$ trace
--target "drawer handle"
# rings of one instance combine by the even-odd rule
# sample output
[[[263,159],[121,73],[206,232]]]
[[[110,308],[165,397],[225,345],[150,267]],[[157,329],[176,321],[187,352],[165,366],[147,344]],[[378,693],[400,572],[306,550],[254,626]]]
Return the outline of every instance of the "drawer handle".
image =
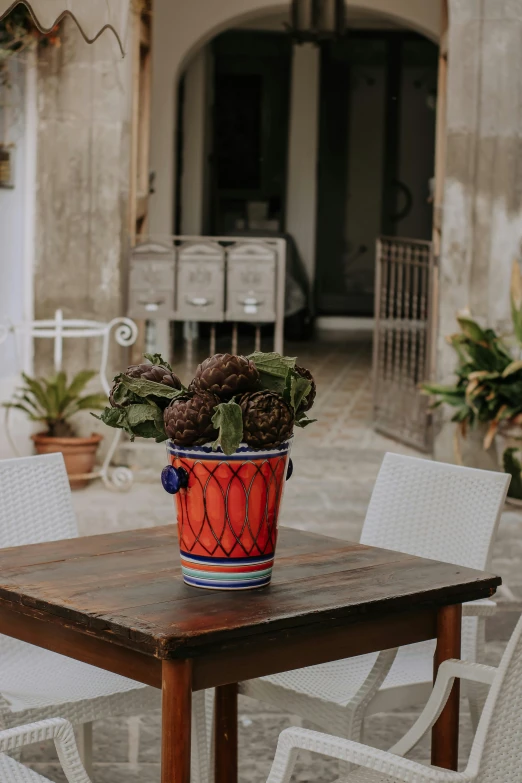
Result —
[[[155,301],[143,300],[138,300],[138,304],[142,306],[149,312],[154,312],[158,310],[160,306],[165,305],[165,300],[163,299]]]
[[[204,307],[213,303],[213,301],[204,297],[195,297],[190,299],[188,297],[185,301],[189,304],[198,307]]]
[[[243,298],[245,299],[238,299],[238,303],[243,306],[251,306],[256,307],[261,305],[264,304],[264,300],[259,300],[252,296],[248,297]]]

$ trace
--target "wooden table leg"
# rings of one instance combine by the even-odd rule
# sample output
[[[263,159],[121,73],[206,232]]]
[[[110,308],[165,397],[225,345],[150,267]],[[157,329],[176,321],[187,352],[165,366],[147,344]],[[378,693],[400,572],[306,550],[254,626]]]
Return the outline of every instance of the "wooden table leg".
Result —
[[[237,783],[238,779],[238,709],[237,705],[238,687],[236,683],[217,687],[215,693],[214,747],[215,769],[215,783]]]
[[[162,662],[162,740],[161,783],[190,783],[191,741],[192,674],[192,665],[190,660],[171,660]]]
[[[432,743],[431,760],[433,765],[444,768],[454,770],[458,770],[459,711],[460,682],[456,680],[444,709],[432,729]],[[436,677],[439,666],[444,661],[450,658],[461,658],[461,639],[462,605],[453,605],[439,609],[437,621],[437,644],[434,661],[434,677]]]

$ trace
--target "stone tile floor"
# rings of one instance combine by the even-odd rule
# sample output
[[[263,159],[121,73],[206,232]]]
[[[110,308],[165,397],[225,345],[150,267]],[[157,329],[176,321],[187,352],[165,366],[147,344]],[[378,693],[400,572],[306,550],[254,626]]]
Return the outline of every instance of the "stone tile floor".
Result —
[[[282,524],[347,539],[358,539],[372,488],[384,453],[388,451],[411,454],[415,452],[374,432],[371,425],[371,344],[369,335],[354,333],[345,337],[287,346],[287,352],[299,356],[300,363],[311,368],[318,382],[318,395],[314,413],[321,423],[298,433],[293,453],[295,473],[286,488]],[[90,534],[164,524],[174,516],[172,498],[164,493],[158,483],[159,471],[164,463],[163,448],[147,444],[127,452],[130,461],[136,468],[136,481],[129,494],[109,493],[98,484],[75,493],[74,498],[81,534]],[[99,722],[94,729],[94,783],[157,783],[159,779],[160,714],[152,713],[134,718]],[[240,698],[240,781],[258,783],[266,780],[279,732],[298,719],[272,708]],[[506,507],[494,549],[493,570],[502,575],[518,598],[522,598],[522,513]],[[409,728],[417,712],[374,715],[367,721],[366,738],[369,743],[384,748],[389,747]],[[499,614],[489,622],[487,653],[491,663],[497,662],[522,607],[522,601],[514,603],[502,602]],[[304,758],[296,771],[295,780],[301,783],[328,783],[336,778],[336,764],[320,758]],[[58,766],[53,748],[46,746],[29,748],[23,757],[31,766],[57,783],[65,780]],[[467,710],[464,705],[462,716],[461,759],[465,762],[472,738]],[[429,745],[425,741],[411,756],[421,760],[429,759]],[[190,369],[180,366],[180,373],[187,381],[191,375]]]

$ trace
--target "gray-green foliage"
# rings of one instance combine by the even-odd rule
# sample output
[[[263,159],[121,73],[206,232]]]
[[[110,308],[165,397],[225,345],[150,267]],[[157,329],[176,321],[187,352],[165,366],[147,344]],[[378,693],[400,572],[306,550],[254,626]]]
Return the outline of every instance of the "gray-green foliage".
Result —
[[[215,450],[220,446],[225,454],[229,455],[234,453],[237,449],[243,438],[243,424],[241,407],[233,400],[217,405],[212,419],[212,423],[219,433],[218,437],[212,445]]]
[[[49,435],[58,437],[71,436],[74,432],[69,420],[80,411],[89,411],[102,409],[107,401],[106,395],[101,393],[83,394],[86,387],[96,374],[95,371],[85,370],[76,374],[69,384],[65,372],[59,372],[50,378],[33,378],[24,373],[22,375],[24,385],[16,391],[12,401],[4,404],[5,408],[19,410],[26,414],[30,420],[45,423]]]
[[[154,438],[158,443],[167,439],[164,426],[163,411],[171,401],[185,394],[185,389],[178,390],[166,385],[145,379],[139,378],[133,378],[121,373],[114,378],[112,396],[115,407],[106,407],[98,418],[109,426],[125,430],[133,441],[136,436],[146,438]],[[158,354],[146,354],[145,357],[152,363],[171,369],[170,365]]]
[[[295,370],[297,357],[286,357],[274,352],[269,353],[255,352],[247,357],[255,364],[260,376],[260,381],[263,388],[278,392],[293,409],[296,415],[295,425],[302,428],[315,421],[314,419],[309,419],[305,412],[298,412],[299,407],[311,390],[311,382],[303,377]]]
[[[130,377],[122,373],[115,377],[112,395],[114,407],[106,407],[99,418],[109,426],[125,430],[133,441],[134,437],[154,438],[158,443],[167,439],[162,411],[174,400],[187,394],[187,389],[176,390],[169,386],[144,379]],[[296,357],[283,357],[277,353],[255,352],[248,357],[256,366],[260,374],[260,388],[278,392],[295,411],[295,426],[304,427],[313,422],[298,408],[311,391],[311,383],[295,370]],[[243,425],[241,407],[233,399],[216,406],[212,421],[219,434],[213,446],[220,446],[225,454],[231,454],[236,450],[243,437]],[[144,355],[151,363],[172,369],[159,353]]]

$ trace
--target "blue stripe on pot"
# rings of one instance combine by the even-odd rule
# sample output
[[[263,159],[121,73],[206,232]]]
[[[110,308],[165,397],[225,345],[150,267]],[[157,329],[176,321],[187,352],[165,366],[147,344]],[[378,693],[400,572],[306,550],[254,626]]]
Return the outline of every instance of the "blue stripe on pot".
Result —
[[[289,452],[290,446],[290,440],[284,443],[276,449],[257,450],[253,450],[246,444],[242,443],[233,455],[224,455],[220,446],[214,451],[211,446],[185,447],[178,447],[169,440],[167,443],[167,450],[169,454],[173,454],[182,458],[195,459],[199,458],[211,461],[215,461],[225,459],[228,461],[242,461],[245,459],[264,459],[272,457],[285,455]]]
[[[185,583],[192,586],[218,590],[251,589],[255,587],[262,587],[270,584],[271,574],[255,580],[241,581],[221,581],[196,578],[186,575],[183,576]]]
[[[181,559],[193,564],[197,564],[224,565],[230,568],[241,568],[246,566],[273,562],[274,558],[274,554],[263,556],[257,556],[245,558],[217,558],[209,556],[193,555],[180,550]]]

